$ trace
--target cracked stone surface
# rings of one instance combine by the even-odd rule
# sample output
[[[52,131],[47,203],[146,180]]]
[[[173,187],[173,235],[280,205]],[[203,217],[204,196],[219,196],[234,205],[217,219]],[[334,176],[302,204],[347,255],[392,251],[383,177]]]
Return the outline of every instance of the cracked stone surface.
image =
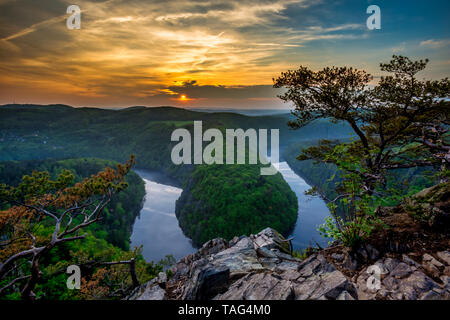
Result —
[[[287,244],[279,233],[268,227],[256,235],[236,237],[229,242],[222,239],[214,239],[207,242],[195,253],[182,258],[171,269],[173,275],[169,279],[161,274],[155,279],[134,290],[128,299],[141,300],[180,299],[185,300],[305,300],[345,300],[368,299],[417,300],[450,299],[450,251],[442,251],[431,253],[426,253],[418,257],[403,255],[399,258],[383,257],[377,249],[367,245],[355,251],[354,255],[345,252],[326,255],[326,249],[312,254],[302,261],[290,255]],[[374,274],[368,272],[370,267],[379,271],[379,278],[374,278]]]

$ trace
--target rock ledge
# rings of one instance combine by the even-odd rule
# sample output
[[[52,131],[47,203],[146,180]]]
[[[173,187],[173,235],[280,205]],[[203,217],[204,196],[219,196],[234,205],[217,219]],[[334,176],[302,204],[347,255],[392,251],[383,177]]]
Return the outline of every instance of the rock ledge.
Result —
[[[450,250],[432,253],[427,253],[420,257],[412,257],[404,253],[400,259],[381,256],[377,248],[367,245],[352,253],[345,251],[330,253],[328,248],[317,252],[302,261],[290,255],[287,244],[278,232],[270,228],[266,228],[256,235],[236,237],[229,242],[222,239],[214,239],[207,242],[195,253],[182,258],[171,269],[173,275],[168,279],[163,272],[155,279],[135,289],[128,299],[133,300],[160,300],[165,299],[188,300],[298,300],[312,299],[317,300],[396,299],[450,299]]]

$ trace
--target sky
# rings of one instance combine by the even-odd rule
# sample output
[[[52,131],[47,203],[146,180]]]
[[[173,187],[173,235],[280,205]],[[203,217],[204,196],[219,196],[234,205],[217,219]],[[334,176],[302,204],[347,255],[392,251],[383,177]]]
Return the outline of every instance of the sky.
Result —
[[[0,0],[0,104],[17,103],[58,104],[108,108],[169,105],[190,108],[214,108],[263,109],[290,108],[277,97],[278,91],[272,87],[273,79],[284,71],[296,69],[301,65],[317,70],[329,66],[351,66],[368,71],[374,76],[374,84],[380,76],[379,63],[388,61],[394,53],[416,59],[429,58],[431,63],[419,76],[428,79],[438,79],[450,76],[450,1],[348,0],[327,1],[323,0],[130,0]],[[379,5],[381,12],[381,30],[368,30],[366,8],[371,5]],[[67,29],[67,7],[74,4],[81,8],[81,29]]]

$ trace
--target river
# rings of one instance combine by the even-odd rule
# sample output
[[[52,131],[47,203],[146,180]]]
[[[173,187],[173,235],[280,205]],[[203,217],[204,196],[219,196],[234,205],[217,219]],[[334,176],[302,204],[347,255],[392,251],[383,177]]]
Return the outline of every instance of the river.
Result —
[[[171,186],[164,176],[157,172],[138,170],[134,170],[145,181],[145,189],[146,193],[143,207],[133,226],[133,230],[130,241],[130,248],[137,246],[143,245],[143,256],[148,261],[153,261],[157,262],[168,254],[172,254],[177,260],[182,257],[197,250],[193,247],[189,238],[185,237],[179,225],[175,213],[175,202],[181,196],[182,189]]]
[[[182,189],[174,187],[172,182],[158,172],[135,170],[144,180],[146,193],[145,200],[141,211],[134,224],[131,239],[131,247],[143,245],[143,256],[148,261],[158,261],[168,254],[172,254],[177,259],[196,251],[189,238],[184,235],[179,226],[175,213],[175,203],[181,194]],[[293,242],[294,249],[300,250],[317,242],[323,247],[327,245],[327,240],[322,238],[317,230],[318,225],[322,224],[324,220],[330,213],[325,203],[319,196],[308,196],[303,193],[311,187],[303,179],[293,172],[286,162],[281,162],[278,169],[298,198],[299,208],[297,222],[290,237],[294,237]]]

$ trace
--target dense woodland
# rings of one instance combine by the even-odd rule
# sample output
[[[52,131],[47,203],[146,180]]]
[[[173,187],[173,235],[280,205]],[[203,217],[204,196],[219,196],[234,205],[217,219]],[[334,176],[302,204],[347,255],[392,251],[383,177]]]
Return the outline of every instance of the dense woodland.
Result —
[[[243,235],[256,234],[267,226],[271,226],[283,234],[288,234],[297,219],[298,204],[296,195],[284,181],[280,173],[272,176],[259,175],[259,166],[253,165],[216,165],[208,166],[204,165],[197,168],[185,188],[181,196],[177,201],[176,212],[179,223],[186,235],[190,237],[195,245],[200,245],[212,238],[221,237],[228,240],[237,235]]]
[[[306,141],[293,144],[284,149],[283,157],[290,167],[310,185],[314,187],[317,192],[326,202],[330,202],[339,195],[339,186],[342,182],[339,171],[336,165],[312,160],[304,160],[300,161],[297,159],[303,150],[317,143],[317,141]],[[387,175],[387,183],[386,187],[390,190],[390,195],[377,199],[376,205],[392,206],[399,204],[401,200],[437,183],[438,179],[435,176],[435,170],[430,167],[413,167],[394,170]],[[342,215],[342,208],[338,208],[338,213]]]
[[[212,221],[218,221],[217,227],[210,223],[208,228],[200,228],[199,224],[204,213],[211,208],[212,200],[197,197],[201,192],[196,192],[192,195],[190,190],[200,190],[208,187],[202,180],[207,177],[221,177],[224,183],[215,183],[215,190],[217,196],[213,199],[219,203],[225,200],[228,208],[242,208],[242,199],[231,196],[242,188],[241,180],[249,179],[255,181],[259,179],[259,171],[236,165],[236,175],[230,175],[227,166],[205,166],[199,169],[192,165],[175,166],[170,160],[170,153],[174,144],[170,142],[171,133],[177,128],[185,128],[193,132],[193,120],[203,120],[203,130],[210,128],[217,128],[223,131],[227,128],[253,128],[280,129],[280,148],[285,148],[294,141],[332,137],[346,137],[350,129],[342,124],[331,124],[326,120],[319,120],[300,131],[290,130],[285,123],[292,117],[288,114],[252,117],[231,113],[203,113],[168,107],[153,108],[135,107],[119,110],[106,110],[90,108],[72,108],[68,106],[7,105],[0,107],[0,160],[63,159],[85,157],[93,157],[118,161],[125,161],[130,154],[136,154],[136,168],[158,170],[175,179],[185,191],[176,212],[182,212],[181,217],[187,216],[187,211],[181,208],[181,203],[196,203],[195,210],[189,213],[193,218],[180,219],[180,224],[186,235],[193,238],[196,244],[216,236],[232,237],[257,231],[260,226],[272,226],[285,233],[296,224],[292,212],[296,211],[297,202],[292,200],[292,192],[280,175],[267,180],[275,189],[288,191],[272,195],[266,199],[261,185],[250,183],[245,188],[245,195],[256,203],[264,203],[269,201],[274,209],[270,213],[252,210],[252,214],[240,211],[213,210],[207,215],[215,215]],[[240,220],[240,224],[232,228],[221,223],[223,219],[232,221],[243,215],[249,217],[255,215],[251,220],[246,219]],[[121,239],[121,248],[126,248],[122,240],[128,231],[122,229],[121,233],[111,237]],[[275,213],[276,208],[285,208],[285,204],[289,204],[287,215]],[[237,189],[230,193],[224,188],[235,183]]]
[[[145,262],[139,247],[129,251],[129,238],[134,220],[139,211],[144,191],[143,180],[136,174],[128,170],[118,182],[108,181],[109,168],[116,166],[115,162],[97,159],[67,159],[69,160],[24,161],[2,162],[0,166],[0,186],[1,208],[0,231],[2,235],[1,243],[0,258],[5,264],[1,266],[0,295],[2,299],[48,299],[52,300],[67,299],[115,299],[123,297],[134,287],[134,283],[148,281],[162,271],[162,265]],[[66,267],[74,264],[80,266],[83,276],[81,290],[69,290],[66,285],[67,276]],[[118,188],[108,198],[106,202],[97,196],[104,192],[101,186]],[[134,281],[126,263],[116,263],[123,261],[133,261],[133,269],[136,276]],[[4,269],[15,255],[17,257],[5,273]],[[88,218],[93,213],[98,211],[99,219]],[[27,260],[30,250],[35,250],[31,260]],[[53,219],[56,214],[60,216],[54,226]],[[91,207],[95,203],[103,203],[101,207]],[[20,286],[24,281],[28,281],[21,291]],[[72,238],[63,235],[76,234]],[[62,232],[59,223],[65,227]],[[38,273],[33,272],[34,268],[38,268]],[[23,257],[16,254],[22,252]],[[82,235],[76,230],[82,230]]]
[[[90,226],[89,230],[93,232],[97,238],[105,240],[113,245],[125,250],[129,250],[129,241],[134,221],[140,211],[143,198],[145,194],[144,183],[142,179],[134,172],[130,172],[127,176],[128,187],[122,192],[114,196],[111,201],[105,209],[104,217],[99,224]],[[111,167],[115,166],[115,162],[100,159],[88,158],[82,159],[50,160],[16,161],[10,161],[0,162],[0,181],[8,185],[16,186],[24,175],[31,175],[33,171],[46,171],[50,173],[51,177],[55,178],[64,170],[69,170],[74,174],[75,182],[80,182],[84,178],[88,177],[100,171],[109,166]]]
[[[30,184],[29,177],[24,181],[23,176],[48,172],[49,179],[56,179],[68,169],[73,176],[73,185],[109,166],[114,166],[116,161],[124,161],[132,153],[138,154],[136,167],[160,170],[176,180],[186,191],[180,202],[191,194],[197,207],[188,214],[179,204],[180,224],[186,234],[192,237],[196,244],[218,236],[229,238],[236,235],[249,234],[269,225],[282,231],[286,231],[295,224],[297,213],[297,202],[294,194],[280,175],[261,178],[259,168],[248,166],[235,166],[233,171],[225,166],[174,166],[170,160],[170,135],[175,128],[184,127],[193,130],[193,119],[204,119],[204,128],[249,127],[258,125],[265,128],[284,127],[287,116],[252,118],[234,114],[217,114],[199,113],[173,108],[131,108],[120,111],[112,111],[96,109],[77,109],[65,106],[4,106],[0,107],[0,184],[4,184],[6,192],[11,187]],[[131,171],[126,176],[127,188],[113,194],[108,204],[102,211],[102,219],[84,228],[85,238],[62,243],[52,248],[50,254],[40,257],[40,275],[32,290],[24,295],[25,287],[20,287],[28,280],[20,276],[32,272],[26,264],[18,264],[14,272],[1,280],[0,287],[7,287],[0,295],[5,299],[29,298],[32,291],[35,299],[99,299],[123,297],[133,286],[127,265],[114,265],[106,267],[96,262],[128,261],[132,258],[136,259],[136,271],[139,282],[148,280],[162,270],[162,264],[146,263],[139,251],[129,251],[129,237],[132,225],[141,205],[144,191],[142,180]],[[72,264],[82,265],[84,290],[79,291],[67,290],[65,268]],[[53,231],[52,224],[46,221],[33,228],[32,234],[44,244]],[[4,239],[10,239],[8,219],[2,232]],[[5,245],[1,262],[7,257],[10,246]],[[283,128],[281,137],[287,137],[293,133]],[[11,207],[10,202],[2,207],[9,213]],[[73,223],[81,223],[76,217]]]

